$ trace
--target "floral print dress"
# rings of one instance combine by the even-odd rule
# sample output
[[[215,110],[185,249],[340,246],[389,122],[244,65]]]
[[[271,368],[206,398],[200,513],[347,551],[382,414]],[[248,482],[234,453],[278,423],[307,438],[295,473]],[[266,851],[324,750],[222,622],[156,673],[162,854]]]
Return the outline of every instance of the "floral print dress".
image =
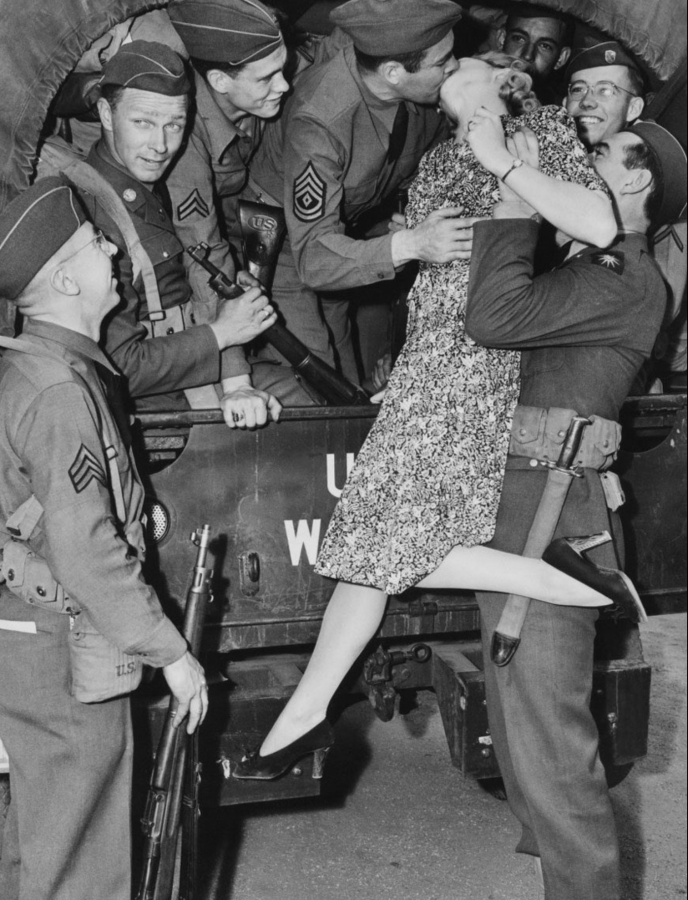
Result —
[[[332,517],[316,563],[316,572],[336,579],[376,587],[389,594],[401,593],[435,570],[453,547],[487,543],[493,536],[505,468],[512,418],[519,392],[520,352],[479,347],[465,332],[465,314],[470,262],[459,261],[444,265],[423,263],[410,295],[407,339],[394,367],[378,417],[361,450]],[[407,221],[411,228],[440,207],[462,206],[466,216],[490,216],[499,196],[498,180],[479,165],[469,146],[449,140],[425,154],[409,193]],[[561,107],[547,106],[517,118],[502,117],[507,135],[523,124],[533,129],[539,139],[541,171],[595,190],[606,190],[577,137],[573,121]]]

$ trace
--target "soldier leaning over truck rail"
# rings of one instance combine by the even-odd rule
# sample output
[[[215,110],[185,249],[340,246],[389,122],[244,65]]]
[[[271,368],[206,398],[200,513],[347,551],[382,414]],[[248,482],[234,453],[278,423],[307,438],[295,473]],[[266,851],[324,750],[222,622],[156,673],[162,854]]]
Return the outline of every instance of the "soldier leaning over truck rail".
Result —
[[[349,34],[353,43],[300,75],[279,119],[269,122],[253,162],[245,195],[249,199],[285,207],[289,235],[280,255],[271,295],[289,329],[317,355],[332,365],[338,355],[341,371],[352,381],[359,381],[349,324],[350,289],[393,280],[402,266],[416,258],[441,262],[461,258],[470,226],[457,209],[444,210],[410,230],[398,224],[388,231],[390,211],[386,206],[414,174],[424,151],[449,133],[436,107],[441,83],[455,69],[453,27],[462,13],[452,0],[393,0],[351,0],[331,12],[331,21]],[[260,354],[275,360],[275,352],[266,347]]]
[[[573,244],[564,263],[548,274],[533,278],[533,258],[539,230],[531,208],[513,200],[497,207],[494,220],[476,224],[465,329],[477,342],[492,347],[521,350],[521,390],[503,488],[492,548],[522,553],[548,475],[535,459],[537,446],[574,414],[614,419],[644,358],[649,356],[665,309],[666,293],[658,267],[649,254],[647,231],[679,216],[686,203],[686,155],[677,140],[657,123],[644,122],[605,138],[595,149],[595,167],[612,191],[621,225],[617,242],[602,251]],[[589,708],[596,611],[531,604],[515,657],[503,669],[492,662],[489,650],[505,601],[503,595],[477,593],[483,625],[484,666],[491,736],[511,807],[523,829],[517,850],[541,860],[546,900],[620,900],[619,852],[604,770],[598,754],[598,731]],[[593,468],[585,468],[584,477],[573,480],[559,522],[557,534],[587,534],[612,528],[623,496]],[[596,563],[617,566],[614,548],[593,551]]]
[[[242,347],[275,322],[276,317],[261,289],[253,285],[238,299],[220,304],[213,322],[195,325],[190,290],[182,257],[184,250],[169,215],[169,197],[161,178],[181,145],[187,120],[188,97],[191,86],[183,60],[165,44],[137,41],[123,46],[105,66],[101,80],[98,110],[102,124],[102,138],[93,147],[86,161],[117,191],[153,264],[162,310],[152,310],[143,276],[134,277],[132,261],[121,232],[96,193],[82,192],[82,198],[94,222],[117,244],[123,255],[117,260],[123,303],[108,319],[104,333],[104,347],[125,376],[128,393],[138,410],[221,406],[229,427],[254,427],[265,423],[267,415],[277,419],[281,406],[275,398],[259,390],[236,390],[235,379],[249,369]],[[223,393],[219,400],[214,385],[221,381]]]
[[[142,576],[143,530],[141,521],[144,492],[132,462],[127,439],[118,427],[117,374],[97,346],[102,320],[119,302],[112,260],[116,250],[89,221],[69,186],[59,177],[38,180],[0,213],[0,296],[14,303],[24,317],[24,331],[19,339],[3,339],[0,368],[0,548],[2,555],[0,591],[0,732],[9,756],[12,798],[5,826],[0,863],[0,896],[5,900],[130,900],[132,740],[128,693],[140,682],[142,663],[160,668],[180,705],[178,722],[190,710],[187,731],[192,732],[208,708],[204,673]]]

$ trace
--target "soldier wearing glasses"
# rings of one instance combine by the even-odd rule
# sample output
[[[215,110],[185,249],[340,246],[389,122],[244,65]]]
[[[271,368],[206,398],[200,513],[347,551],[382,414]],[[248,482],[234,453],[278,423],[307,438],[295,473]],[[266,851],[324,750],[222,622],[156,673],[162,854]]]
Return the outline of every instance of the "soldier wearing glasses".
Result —
[[[565,105],[567,111],[575,120],[579,136],[585,145],[590,149],[600,142],[624,129],[639,118],[645,105],[643,97],[644,85],[643,77],[635,62],[619,43],[614,41],[606,41],[584,49],[574,55],[566,71],[568,83]]]
[[[190,710],[188,730],[192,731],[208,709],[204,673],[142,576],[143,534],[141,521],[144,493],[119,424],[116,403],[118,376],[97,345],[103,319],[120,302],[112,263],[117,248],[94,229],[66,181],[53,177],[39,180],[0,212],[0,296],[23,314],[23,332],[17,340],[3,339],[0,363],[0,714],[0,731],[10,759],[12,798],[4,829],[0,867],[0,896],[5,900],[130,900],[132,740],[128,693],[137,682],[126,678],[138,661],[160,668],[181,707],[180,720]],[[94,646],[93,631],[102,637],[96,644],[106,651],[86,660],[76,646],[86,632],[92,635],[81,647]]]

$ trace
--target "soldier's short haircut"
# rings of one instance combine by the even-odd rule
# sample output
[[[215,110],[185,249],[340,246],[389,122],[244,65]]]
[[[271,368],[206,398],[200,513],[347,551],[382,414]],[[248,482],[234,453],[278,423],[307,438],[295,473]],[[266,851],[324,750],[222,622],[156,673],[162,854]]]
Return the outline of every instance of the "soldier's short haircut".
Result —
[[[354,46],[354,50],[357,63],[362,70],[369,73],[374,73],[385,63],[392,61],[400,63],[408,74],[414,74],[419,71],[427,53],[427,49],[393,55],[381,56],[374,56],[364,53]]]
[[[571,47],[574,38],[575,28],[575,23],[572,17],[552,9],[542,8],[541,15],[542,18],[549,18],[557,20],[561,24],[560,35],[560,43],[562,47]],[[517,8],[512,8],[509,13],[504,27],[508,31],[515,27],[516,20],[523,20],[524,16]]]
[[[633,93],[640,97],[644,97],[645,89],[645,85],[643,75],[638,69],[629,66],[627,67],[628,77]]]
[[[107,84],[100,87],[100,96],[107,101],[108,104],[113,111],[116,109],[126,89],[122,86],[118,85]]]
[[[645,142],[635,144],[626,145],[623,163],[627,170],[648,169],[652,178],[652,183],[645,199],[644,206],[644,213],[653,226],[659,213],[664,193],[664,180],[663,171],[655,151]]]

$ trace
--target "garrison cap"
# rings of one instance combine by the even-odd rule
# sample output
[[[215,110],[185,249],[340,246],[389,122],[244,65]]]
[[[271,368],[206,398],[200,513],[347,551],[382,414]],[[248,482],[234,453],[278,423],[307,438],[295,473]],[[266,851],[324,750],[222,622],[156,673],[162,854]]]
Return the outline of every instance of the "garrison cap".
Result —
[[[168,15],[191,57],[210,62],[225,63],[236,66],[262,59],[277,50],[284,43],[281,31],[275,15],[258,0],[178,0],[168,5]]]
[[[181,96],[189,93],[191,85],[183,59],[167,45],[158,42],[134,41],[122,46],[118,51],[105,65],[100,83],[101,86],[110,85],[147,91],[168,96]]]
[[[6,206],[0,214],[0,297],[9,300],[15,300],[44,266],[88,219],[71,189],[64,179],[58,176],[51,176],[37,181]]]
[[[566,78],[570,79],[576,72],[586,69],[614,65],[626,66],[636,70],[641,74],[638,65],[631,55],[617,42],[608,40],[579,48],[575,50],[565,72]]]
[[[638,121],[625,130],[640,137],[653,151],[660,165],[664,179],[664,190],[659,210],[654,224],[659,225],[676,222],[685,215],[687,192],[687,156],[680,142],[668,130],[651,120]]]
[[[421,3],[416,0],[350,0],[330,13],[330,20],[350,35],[355,45],[361,52],[376,57],[384,57],[426,50],[436,44],[449,34],[455,23],[461,18],[462,12],[460,6],[450,0],[425,0]]]

